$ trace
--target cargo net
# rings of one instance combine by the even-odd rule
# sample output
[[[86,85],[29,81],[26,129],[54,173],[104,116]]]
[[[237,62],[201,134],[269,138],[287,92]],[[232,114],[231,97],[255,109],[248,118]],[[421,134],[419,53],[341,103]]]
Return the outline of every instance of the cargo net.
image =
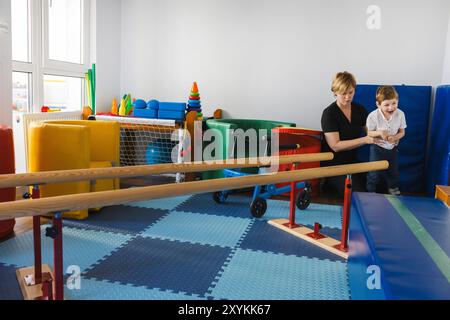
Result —
[[[181,163],[182,159],[179,148],[180,142],[183,138],[183,129],[174,121],[137,118],[132,118],[105,116],[96,116],[96,120],[107,121],[116,121],[120,123],[120,166],[154,165],[159,164]],[[179,173],[175,174],[168,174],[163,176],[175,177],[177,182],[182,182],[183,176]]]

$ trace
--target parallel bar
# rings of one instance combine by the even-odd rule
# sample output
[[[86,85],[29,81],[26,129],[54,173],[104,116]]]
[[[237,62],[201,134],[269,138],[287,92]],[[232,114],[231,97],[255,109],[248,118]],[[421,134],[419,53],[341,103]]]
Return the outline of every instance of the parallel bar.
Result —
[[[374,162],[318,168],[301,170],[292,172],[285,172],[255,175],[240,177],[191,182],[176,184],[171,184],[120,190],[78,194],[23,201],[0,203],[0,220],[5,220],[20,217],[42,215],[55,212],[62,212],[124,204],[132,202],[173,197],[184,195],[213,192],[217,191],[239,189],[260,185],[283,183],[294,181],[304,181],[314,179],[374,171],[387,169],[390,164],[386,161]]]
[[[23,174],[16,174],[0,175],[0,189],[12,187],[38,185],[44,184],[106,179],[119,178],[128,178],[149,175],[165,174],[181,172],[185,173],[229,169],[260,167],[279,164],[303,163],[333,160],[333,153],[316,153],[314,154],[308,154],[290,155],[275,157],[247,158],[243,159],[235,159],[205,162],[199,162],[175,164],[168,164],[148,165],[124,167],[87,169],[67,170],[42,172]]]

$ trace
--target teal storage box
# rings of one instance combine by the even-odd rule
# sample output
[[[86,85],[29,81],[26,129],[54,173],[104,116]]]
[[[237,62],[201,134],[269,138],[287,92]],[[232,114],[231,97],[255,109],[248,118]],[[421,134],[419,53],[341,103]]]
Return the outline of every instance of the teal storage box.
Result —
[[[224,138],[222,142],[222,154],[224,159],[228,159],[227,153],[231,148],[230,146],[235,142],[229,139],[227,132],[227,130],[234,130],[241,129],[245,132],[246,130],[253,129],[259,132],[259,130],[264,129],[268,131],[268,134],[272,134],[272,130],[277,127],[296,127],[295,123],[284,122],[268,120],[246,119],[211,119],[206,121],[206,125],[207,129],[214,129],[219,131]],[[202,173],[203,180],[212,179],[225,178],[222,169],[217,171],[210,171]],[[254,168],[242,169],[241,172],[255,174],[258,170]],[[248,145],[246,145],[246,153],[245,157],[249,157]],[[203,159],[207,161],[212,159]]]

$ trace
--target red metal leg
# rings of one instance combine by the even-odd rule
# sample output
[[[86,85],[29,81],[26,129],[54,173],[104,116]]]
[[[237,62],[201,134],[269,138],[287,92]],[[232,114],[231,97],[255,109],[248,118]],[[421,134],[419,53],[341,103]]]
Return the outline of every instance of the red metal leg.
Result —
[[[42,291],[42,296],[36,299],[39,300],[53,300],[53,281],[52,277],[50,273],[45,273],[43,274]]]
[[[55,300],[64,300],[63,270],[63,260],[62,223],[62,217],[61,213],[56,213],[53,219],[53,227],[57,230],[57,234],[54,240],[54,265],[55,287]]]
[[[41,221],[40,216],[33,216],[33,227],[34,249],[34,259],[35,273],[34,278],[35,284],[42,284],[42,270],[41,237]],[[34,186],[32,193],[32,199],[40,199],[40,193],[39,186]]]
[[[345,185],[344,204],[343,211],[342,234],[341,239],[340,250],[347,252],[348,250],[348,237],[350,217],[351,204],[352,188],[352,179],[351,175],[348,175],[346,179]]]
[[[299,226],[295,223],[296,199],[296,182],[294,181],[295,182],[291,182],[290,202],[290,207],[289,224],[289,228],[294,228]],[[291,170],[296,170],[296,165],[294,164],[292,164]]]

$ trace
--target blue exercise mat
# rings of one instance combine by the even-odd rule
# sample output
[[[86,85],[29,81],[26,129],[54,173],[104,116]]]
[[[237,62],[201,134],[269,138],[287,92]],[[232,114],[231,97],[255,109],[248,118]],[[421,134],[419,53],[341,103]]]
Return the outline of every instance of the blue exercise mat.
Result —
[[[430,135],[430,146],[428,155],[427,176],[427,192],[430,196],[434,195],[436,185],[448,185],[449,181],[450,149],[450,85],[437,87],[436,94],[434,112]]]
[[[354,193],[352,204],[352,215],[350,231],[349,281],[353,299],[399,299],[403,300],[418,299],[450,299],[450,237],[448,231],[450,227],[450,209],[440,201],[428,198],[398,197],[367,193]],[[371,273],[368,268],[380,268],[381,284],[381,289],[369,287]]]
[[[399,108],[405,113],[407,124],[406,135],[401,141],[399,147],[400,188],[402,192],[409,192],[416,193],[425,191],[425,165],[427,145],[427,133],[428,133],[432,86],[408,86],[404,85],[395,87],[399,95]],[[354,102],[361,104],[370,112],[376,109],[376,92],[379,85],[358,85],[356,91]],[[361,147],[358,154],[360,162],[366,162],[369,158],[369,146]]]

